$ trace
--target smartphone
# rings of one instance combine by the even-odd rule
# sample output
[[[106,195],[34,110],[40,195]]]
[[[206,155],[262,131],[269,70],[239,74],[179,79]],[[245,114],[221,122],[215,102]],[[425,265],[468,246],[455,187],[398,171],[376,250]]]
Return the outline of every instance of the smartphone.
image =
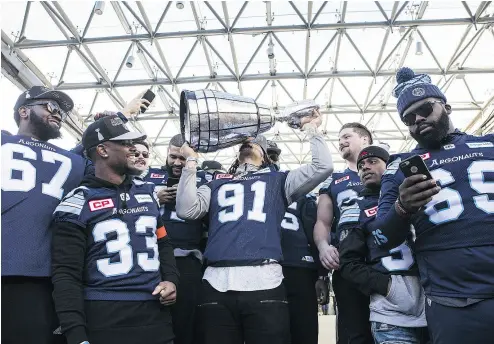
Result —
[[[155,96],[155,93],[150,90],[152,89],[148,89],[145,93],[141,99],[146,99],[150,103],[154,100]],[[145,107],[141,106],[140,111],[140,113],[144,113],[147,109]]]
[[[402,161],[399,165],[400,169],[407,178],[414,175],[419,175],[421,174],[427,176],[427,180],[433,179],[430,173],[422,158],[418,155],[415,155]]]
[[[177,178],[168,178],[167,181],[167,187],[172,187],[178,185],[179,181],[179,179]]]

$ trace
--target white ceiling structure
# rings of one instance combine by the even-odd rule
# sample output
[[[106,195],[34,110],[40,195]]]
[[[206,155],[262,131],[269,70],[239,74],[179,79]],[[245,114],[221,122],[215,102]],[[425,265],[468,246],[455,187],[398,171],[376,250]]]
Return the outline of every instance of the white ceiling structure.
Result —
[[[178,112],[180,91],[208,88],[255,98],[259,103],[270,105],[276,111],[296,100],[313,99],[320,104],[324,119],[322,127],[338,169],[345,166],[337,151],[337,135],[342,123],[357,121],[369,126],[377,141],[388,142],[393,152],[409,150],[413,143],[396,113],[396,100],[391,96],[397,68],[409,66],[417,73],[428,73],[445,94],[453,108],[452,120],[459,129],[478,134],[492,132],[494,127],[494,5],[489,1],[452,2],[448,1],[345,2],[311,1],[207,1],[167,2],[149,1],[95,2],[85,1],[67,2],[48,1],[44,2],[3,2],[1,6],[2,32],[2,74],[20,88],[41,84],[67,92],[77,105],[65,127],[78,138],[97,111],[120,109],[140,92],[151,86],[157,96],[149,110],[130,121],[134,127],[146,133],[153,148],[153,165],[164,163],[169,139],[179,132]],[[310,161],[309,145],[304,134],[279,123],[265,136],[276,141],[282,150],[282,168],[289,169]],[[232,148],[205,156],[230,166],[236,151]],[[125,66],[129,56],[135,57],[132,68]]]

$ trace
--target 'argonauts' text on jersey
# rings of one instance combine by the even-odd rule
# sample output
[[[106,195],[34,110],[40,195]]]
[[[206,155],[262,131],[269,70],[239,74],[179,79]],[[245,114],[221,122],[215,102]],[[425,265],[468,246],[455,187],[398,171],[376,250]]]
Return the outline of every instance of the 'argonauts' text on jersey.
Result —
[[[416,232],[415,250],[423,284],[426,293],[440,296],[481,298],[494,297],[494,276],[491,272],[494,261],[494,188],[494,134],[477,137],[456,131],[449,135],[447,140],[440,149],[432,150],[417,147],[412,152],[392,155],[382,182],[382,193],[378,217],[386,213],[384,206],[393,203],[404,176],[398,168],[399,163],[409,157],[416,154],[420,155],[429,169],[433,178],[437,181],[441,189],[423,209],[411,219]]]
[[[23,276],[49,277],[51,273],[51,235],[49,228],[53,212],[64,196],[71,190],[79,185],[90,165],[88,161],[77,155],[46,142],[36,140],[26,136],[16,135],[8,135],[2,132],[2,174],[1,178],[2,224],[2,276],[16,275]]]
[[[93,188],[85,186],[81,186],[69,194],[57,208],[54,214],[54,221],[71,222],[83,228],[87,236],[83,286],[86,300],[120,300],[124,301],[147,300],[156,299],[151,293],[161,280],[157,238],[161,233],[157,233],[160,215],[153,184],[134,179],[130,185],[125,191],[102,187]]]
[[[220,266],[258,265],[270,260],[281,261],[282,257],[280,231],[280,224],[283,219],[287,205],[285,190],[285,182],[287,173],[265,169],[260,171],[248,174],[238,179],[234,179],[228,175],[221,175],[207,185],[211,190],[211,200],[209,212],[209,235],[205,255],[209,264]]]

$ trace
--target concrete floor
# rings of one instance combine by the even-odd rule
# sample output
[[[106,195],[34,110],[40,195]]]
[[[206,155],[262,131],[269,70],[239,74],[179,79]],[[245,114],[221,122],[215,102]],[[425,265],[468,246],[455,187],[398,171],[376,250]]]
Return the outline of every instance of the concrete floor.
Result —
[[[336,333],[335,329],[336,323],[336,316],[332,315],[319,315],[319,339],[318,344],[336,344]]]

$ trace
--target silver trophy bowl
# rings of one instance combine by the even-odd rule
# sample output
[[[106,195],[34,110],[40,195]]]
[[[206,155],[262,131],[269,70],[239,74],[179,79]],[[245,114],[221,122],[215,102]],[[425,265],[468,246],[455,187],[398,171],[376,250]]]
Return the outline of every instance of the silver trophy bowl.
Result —
[[[271,113],[269,107],[258,104],[252,99],[227,93],[214,91],[207,90],[189,91],[185,90],[181,92],[180,107],[180,115],[181,131],[184,138],[194,149],[204,153],[212,152],[239,144],[250,137],[254,137],[271,129],[275,123],[274,117]]]
[[[185,141],[194,149],[203,153],[207,153],[234,146],[243,142],[250,137],[254,137],[271,129],[277,121],[287,122],[289,126],[297,129],[300,125],[300,118],[310,115],[314,109],[319,107],[314,105],[313,101],[304,101],[295,103],[285,108],[282,114],[276,116],[268,106],[259,104],[253,99],[232,94],[205,89],[206,90],[190,91],[185,90],[181,92],[180,107],[180,116],[181,132]]]

